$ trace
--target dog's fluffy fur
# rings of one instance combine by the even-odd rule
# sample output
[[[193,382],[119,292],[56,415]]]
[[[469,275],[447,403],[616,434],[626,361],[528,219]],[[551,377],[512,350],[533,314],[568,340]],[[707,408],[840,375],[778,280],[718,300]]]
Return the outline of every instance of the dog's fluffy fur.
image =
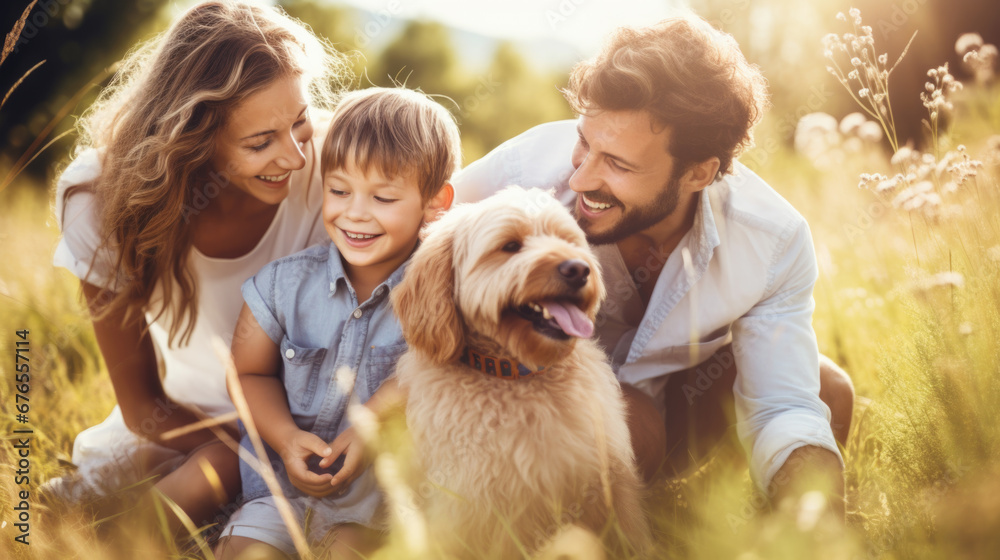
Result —
[[[554,338],[539,331],[516,310],[525,304],[556,299],[574,302],[593,321],[604,293],[597,264],[582,233],[569,212],[547,193],[510,187],[483,202],[458,206],[430,227],[392,301],[411,349],[398,361],[397,377],[408,398],[406,417],[425,476],[436,489],[422,505],[431,529],[431,543],[443,556],[511,558],[538,550],[565,524],[578,524],[602,536],[610,551],[644,551],[649,545],[648,527],[641,505],[642,485],[636,473],[621,391],[603,352],[590,339]],[[530,368],[546,367],[540,374],[514,381],[492,378],[459,362],[459,355],[468,346],[495,357],[515,359]],[[574,288],[558,273],[558,265],[573,258],[588,263],[591,273],[584,287]]]

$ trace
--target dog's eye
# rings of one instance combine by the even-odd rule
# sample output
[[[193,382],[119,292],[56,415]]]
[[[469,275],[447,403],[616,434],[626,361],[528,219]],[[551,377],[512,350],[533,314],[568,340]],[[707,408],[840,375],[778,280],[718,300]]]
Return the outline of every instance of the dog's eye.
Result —
[[[521,249],[522,245],[519,241],[511,241],[506,244],[502,247],[502,251],[510,253],[516,253]]]

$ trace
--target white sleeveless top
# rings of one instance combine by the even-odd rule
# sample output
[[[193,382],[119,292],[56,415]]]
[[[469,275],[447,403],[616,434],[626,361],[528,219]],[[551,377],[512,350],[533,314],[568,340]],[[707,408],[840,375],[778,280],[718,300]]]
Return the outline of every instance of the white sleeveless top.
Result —
[[[319,161],[319,149],[328,127],[317,124],[313,139],[305,147],[306,163],[303,169],[292,172],[288,197],[281,202],[271,224],[257,245],[245,255],[233,259],[211,258],[192,248],[187,265],[196,279],[198,315],[190,341],[186,346],[180,346],[176,336],[173,347],[168,347],[167,340],[173,318],[169,310],[150,326],[151,337],[164,362],[163,385],[168,396],[180,403],[196,406],[212,417],[234,409],[226,389],[224,367],[213,350],[212,339],[218,335],[227,345],[231,343],[236,322],[243,303],[240,285],[268,263],[328,239],[322,220],[322,180]],[[110,285],[114,261],[109,250],[97,253],[101,243],[100,216],[94,192],[78,187],[93,182],[101,172],[97,150],[83,151],[62,173],[56,188],[56,215],[62,235],[53,258],[54,265],[68,269],[77,277],[99,287]],[[117,406],[106,421],[81,433],[75,441],[73,459],[85,474],[89,467],[115,459],[118,463],[131,454],[127,447],[153,445],[128,432]],[[146,314],[150,322],[162,303],[160,286],[155,290]]]

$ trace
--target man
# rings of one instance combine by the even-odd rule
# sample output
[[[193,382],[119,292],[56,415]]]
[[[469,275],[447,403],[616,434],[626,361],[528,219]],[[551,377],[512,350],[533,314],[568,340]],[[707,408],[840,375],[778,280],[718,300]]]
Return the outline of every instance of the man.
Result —
[[[508,183],[553,190],[574,212],[602,264],[608,296],[597,322],[597,336],[608,354],[628,401],[630,429],[640,468],[648,479],[663,465],[668,474],[680,474],[714,447],[735,417],[737,432],[747,452],[752,479],[776,501],[806,490],[803,481],[820,476],[838,509],[842,508],[843,463],[835,440],[846,441],[854,395],[850,379],[830,361],[820,356],[811,322],[817,265],[806,220],[762,180],[734,159],[752,141],[751,132],[766,105],[766,86],[758,70],[748,63],[731,37],[694,18],[676,18],[642,29],[618,29],[597,57],[576,65],[564,94],[580,118],[538,126],[509,141],[463,171],[455,182],[458,200],[479,200]]]

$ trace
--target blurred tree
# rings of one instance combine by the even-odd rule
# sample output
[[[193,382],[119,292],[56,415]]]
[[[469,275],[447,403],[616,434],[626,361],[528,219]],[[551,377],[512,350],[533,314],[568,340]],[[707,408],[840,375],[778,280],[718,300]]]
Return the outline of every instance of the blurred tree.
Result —
[[[376,60],[369,61],[369,77],[374,84],[386,86],[395,83],[404,83],[411,88],[419,88],[428,93],[444,95],[455,99],[463,93],[459,66],[448,29],[440,23],[423,21],[411,21],[406,24],[399,36],[392,40]]]
[[[77,103],[71,103],[74,96],[125,54],[137,42],[164,26],[161,8],[167,0],[143,0],[125,3],[108,0],[39,0],[29,16],[17,47],[3,64],[0,90],[5,92],[34,65],[44,60],[44,64],[32,73],[9,98],[0,115],[0,170],[4,175],[64,108],[71,115],[79,115],[97,95],[97,88],[90,88]],[[45,177],[52,164],[64,157],[75,136],[71,135],[58,142],[41,155],[25,172],[38,177]],[[28,4],[30,0],[7,0],[0,9],[0,28],[6,34]],[[43,142],[72,127],[72,118],[61,118],[46,136]]]
[[[347,55],[352,59],[355,75],[360,76],[364,73],[366,62],[366,54],[358,41],[360,25],[356,12],[351,9],[311,0],[282,0],[278,3],[288,14],[308,24],[318,36],[330,42],[338,51]]]
[[[568,72],[560,72],[547,75],[535,72],[511,42],[501,42],[488,68],[469,85],[469,93],[458,101],[463,124],[463,137],[465,149],[469,161],[533,126],[546,122],[573,117],[568,105],[558,90],[568,81]]]

